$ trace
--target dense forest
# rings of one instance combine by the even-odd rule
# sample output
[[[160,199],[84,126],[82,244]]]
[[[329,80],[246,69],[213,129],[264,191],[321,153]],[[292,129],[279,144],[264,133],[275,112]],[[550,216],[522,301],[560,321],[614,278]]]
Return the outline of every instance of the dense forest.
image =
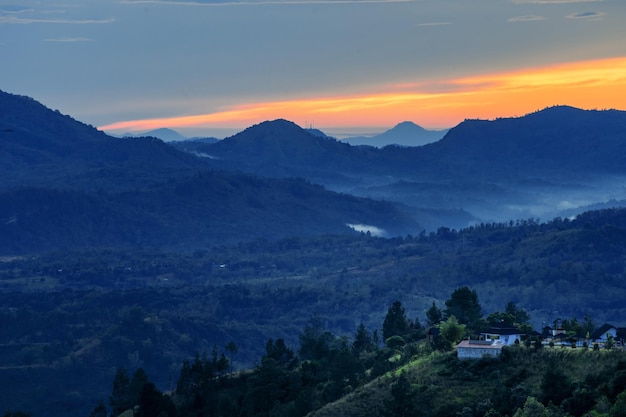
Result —
[[[543,224],[532,219],[507,223],[483,224],[460,230],[440,228],[437,232],[387,239],[362,234],[262,241],[184,253],[161,252],[151,249],[96,249],[50,253],[37,256],[3,258],[0,267],[1,378],[7,382],[0,403],[10,410],[24,410],[34,416],[89,415],[89,407],[100,398],[105,399],[118,369],[143,369],[160,392],[176,391],[184,359],[198,354],[202,364],[224,354],[229,370],[240,371],[260,366],[269,340],[280,340],[297,354],[301,334],[316,316],[323,330],[349,346],[360,324],[370,334],[378,333],[380,349],[386,340],[381,329],[388,307],[398,299],[411,323],[428,324],[427,314],[433,305],[444,310],[444,302],[456,288],[469,287],[480,297],[481,314],[487,317],[512,301],[529,314],[529,326],[537,330],[558,317],[580,324],[587,319],[599,324],[625,325],[623,276],[626,263],[626,210],[613,209],[586,213],[573,219],[557,219]],[[47,401],[34,403],[20,394],[26,390]],[[232,343],[238,347],[233,355],[225,348]]]
[[[285,416],[449,416],[605,416],[616,417],[626,415],[626,363],[622,350],[615,345],[571,347],[544,344],[528,325],[529,314],[510,301],[502,311],[494,312],[485,318],[476,292],[466,287],[455,289],[441,309],[434,302],[426,315],[426,327],[416,320],[409,319],[401,302],[395,301],[388,309],[382,324],[382,331],[369,332],[361,323],[350,336],[337,336],[327,330],[318,316],[312,317],[298,335],[298,350],[293,350],[282,338],[266,340],[263,355],[252,369],[236,370],[232,363],[240,348],[235,342],[228,343],[221,352],[216,348],[183,361],[173,389],[166,393],[158,389],[141,366],[130,375],[125,368],[118,368],[114,375],[108,400],[100,399],[88,417]],[[467,360],[457,358],[453,348],[463,337],[474,337],[487,326],[495,324],[513,326],[526,333],[522,342],[504,348],[499,357]],[[26,412],[5,412],[5,417],[27,416]],[[580,326],[581,335],[571,334],[584,338],[584,326]],[[593,332],[593,323],[588,320],[587,324]]]

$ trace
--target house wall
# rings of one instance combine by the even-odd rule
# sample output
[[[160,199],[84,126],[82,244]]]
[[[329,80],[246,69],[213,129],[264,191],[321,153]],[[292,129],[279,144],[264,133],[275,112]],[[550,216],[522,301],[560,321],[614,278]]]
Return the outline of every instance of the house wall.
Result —
[[[610,334],[615,340],[617,337],[617,331],[615,328],[611,328],[604,333],[600,336],[600,339],[596,339],[595,341],[600,342],[606,342],[607,338],[607,334]]]
[[[465,347],[457,347],[457,354],[458,358],[463,359],[479,359],[486,356],[489,357],[498,357],[501,353],[501,349],[487,348],[473,347],[469,348]]]

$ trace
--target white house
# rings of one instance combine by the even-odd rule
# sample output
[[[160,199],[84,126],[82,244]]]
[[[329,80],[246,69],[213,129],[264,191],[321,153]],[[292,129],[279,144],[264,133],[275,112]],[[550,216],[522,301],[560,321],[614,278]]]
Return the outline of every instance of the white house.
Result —
[[[497,341],[507,346],[515,344],[517,342],[521,342],[521,338],[523,334],[517,328],[511,327],[492,327],[486,331],[481,333],[481,339],[492,342]]]
[[[594,331],[591,337],[592,342],[602,344],[606,343],[609,337],[612,337],[614,341],[618,341],[617,332],[618,334],[618,328],[612,325],[608,324],[601,325],[601,327]]]
[[[475,340],[463,340],[456,346],[458,359],[479,359],[485,357],[499,357],[504,346],[503,342],[497,341]]]

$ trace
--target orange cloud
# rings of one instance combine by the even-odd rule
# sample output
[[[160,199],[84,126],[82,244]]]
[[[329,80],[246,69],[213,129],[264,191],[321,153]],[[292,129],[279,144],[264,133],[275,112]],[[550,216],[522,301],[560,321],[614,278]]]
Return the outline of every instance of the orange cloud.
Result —
[[[388,88],[389,93],[384,93],[253,103],[237,106],[216,113],[177,117],[127,121],[101,126],[100,129],[110,131],[132,130],[137,131],[165,127],[175,128],[188,127],[245,127],[264,120],[283,118],[299,123],[309,120],[322,128],[354,126],[391,126],[403,120],[411,120],[428,127],[451,127],[466,118],[481,118],[485,119],[521,115],[555,104],[565,104],[583,108],[626,108],[626,57],[568,63],[552,66],[448,80],[441,80],[431,83],[399,84]]]

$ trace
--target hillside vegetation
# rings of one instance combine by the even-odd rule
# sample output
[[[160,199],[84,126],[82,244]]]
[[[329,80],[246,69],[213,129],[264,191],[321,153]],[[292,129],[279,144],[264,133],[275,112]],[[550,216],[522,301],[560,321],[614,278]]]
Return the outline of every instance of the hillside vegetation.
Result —
[[[621,416],[623,363],[610,352],[582,351],[573,359],[524,346],[506,353],[501,362],[460,363],[448,351],[466,329],[475,334],[504,307],[522,308],[526,331],[563,318],[574,335],[607,323],[625,325],[626,210],[623,178],[626,173],[625,111],[583,111],[561,105],[518,118],[462,122],[439,141],[420,147],[354,147],[283,120],[263,122],[225,140],[185,146],[186,153],[153,137],[116,139],[26,97],[0,92],[0,381],[0,412],[22,410],[36,417],[130,415],[137,404],[138,416],[295,416],[313,412],[349,415],[360,407],[362,415],[514,415],[607,414]],[[477,299],[471,318],[445,310],[444,321],[434,319],[457,288]],[[426,328],[441,322],[447,338],[424,342]],[[389,307],[407,314],[396,323],[402,332],[388,333]],[[557,372],[548,386],[530,364],[531,360]],[[599,367],[587,370],[578,358],[594,357]],[[568,386],[568,392],[546,397],[549,387]],[[424,410],[416,410],[411,398],[417,398]]]
[[[223,416],[264,416],[357,417],[373,415],[382,416],[515,416],[622,416],[626,407],[626,363],[623,351],[606,348],[573,348],[544,346],[538,337],[527,335],[525,343],[504,347],[499,357],[467,360],[458,359],[451,345],[474,330],[458,323],[451,311],[467,304],[459,296],[468,290],[456,289],[446,304],[441,321],[430,323],[442,332],[431,341],[425,340],[425,330],[418,322],[407,319],[401,303],[396,302],[388,309],[381,332],[386,337],[382,346],[377,332],[370,333],[361,324],[351,337],[337,337],[325,329],[318,317],[312,318],[299,333],[299,347],[296,352],[280,338],[267,340],[263,356],[253,369],[234,374],[231,359],[239,352],[236,343],[230,341],[221,355],[215,347],[212,352],[184,361],[174,389],[167,395],[156,388],[142,368],[138,368],[131,379],[124,368],[116,370],[109,402],[112,417],[126,415],[128,409],[135,409],[135,415],[164,417],[218,415]],[[90,415],[107,415],[107,407],[102,400]],[[446,329],[456,327],[460,332],[453,336]],[[507,310],[520,311],[508,304]]]
[[[53,253],[36,257],[6,258],[0,265],[0,313],[3,356],[0,373],[15,382],[3,391],[0,403],[21,406],[26,399],[18,394],[25,387],[50,392],[56,403],[50,410],[77,409],[104,396],[117,367],[132,369],[142,366],[161,390],[171,389],[183,359],[197,352],[210,352],[215,345],[221,351],[231,340],[240,347],[233,361],[237,370],[251,366],[262,356],[267,339],[283,339],[288,346],[298,346],[298,334],[317,313],[325,329],[337,335],[351,335],[361,322],[369,332],[377,331],[392,300],[401,300],[410,319],[426,324],[425,315],[434,301],[439,307],[455,288],[470,285],[478,294],[485,317],[511,301],[530,313],[530,323],[537,329],[557,318],[591,318],[598,326],[605,322],[621,325],[625,324],[623,275],[626,262],[626,210],[606,210],[588,213],[573,220],[558,219],[545,225],[531,220],[502,224],[487,224],[463,230],[441,229],[435,233],[391,239],[375,238],[367,235],[296,238],[220,247],[188,254],[116,249]]]

